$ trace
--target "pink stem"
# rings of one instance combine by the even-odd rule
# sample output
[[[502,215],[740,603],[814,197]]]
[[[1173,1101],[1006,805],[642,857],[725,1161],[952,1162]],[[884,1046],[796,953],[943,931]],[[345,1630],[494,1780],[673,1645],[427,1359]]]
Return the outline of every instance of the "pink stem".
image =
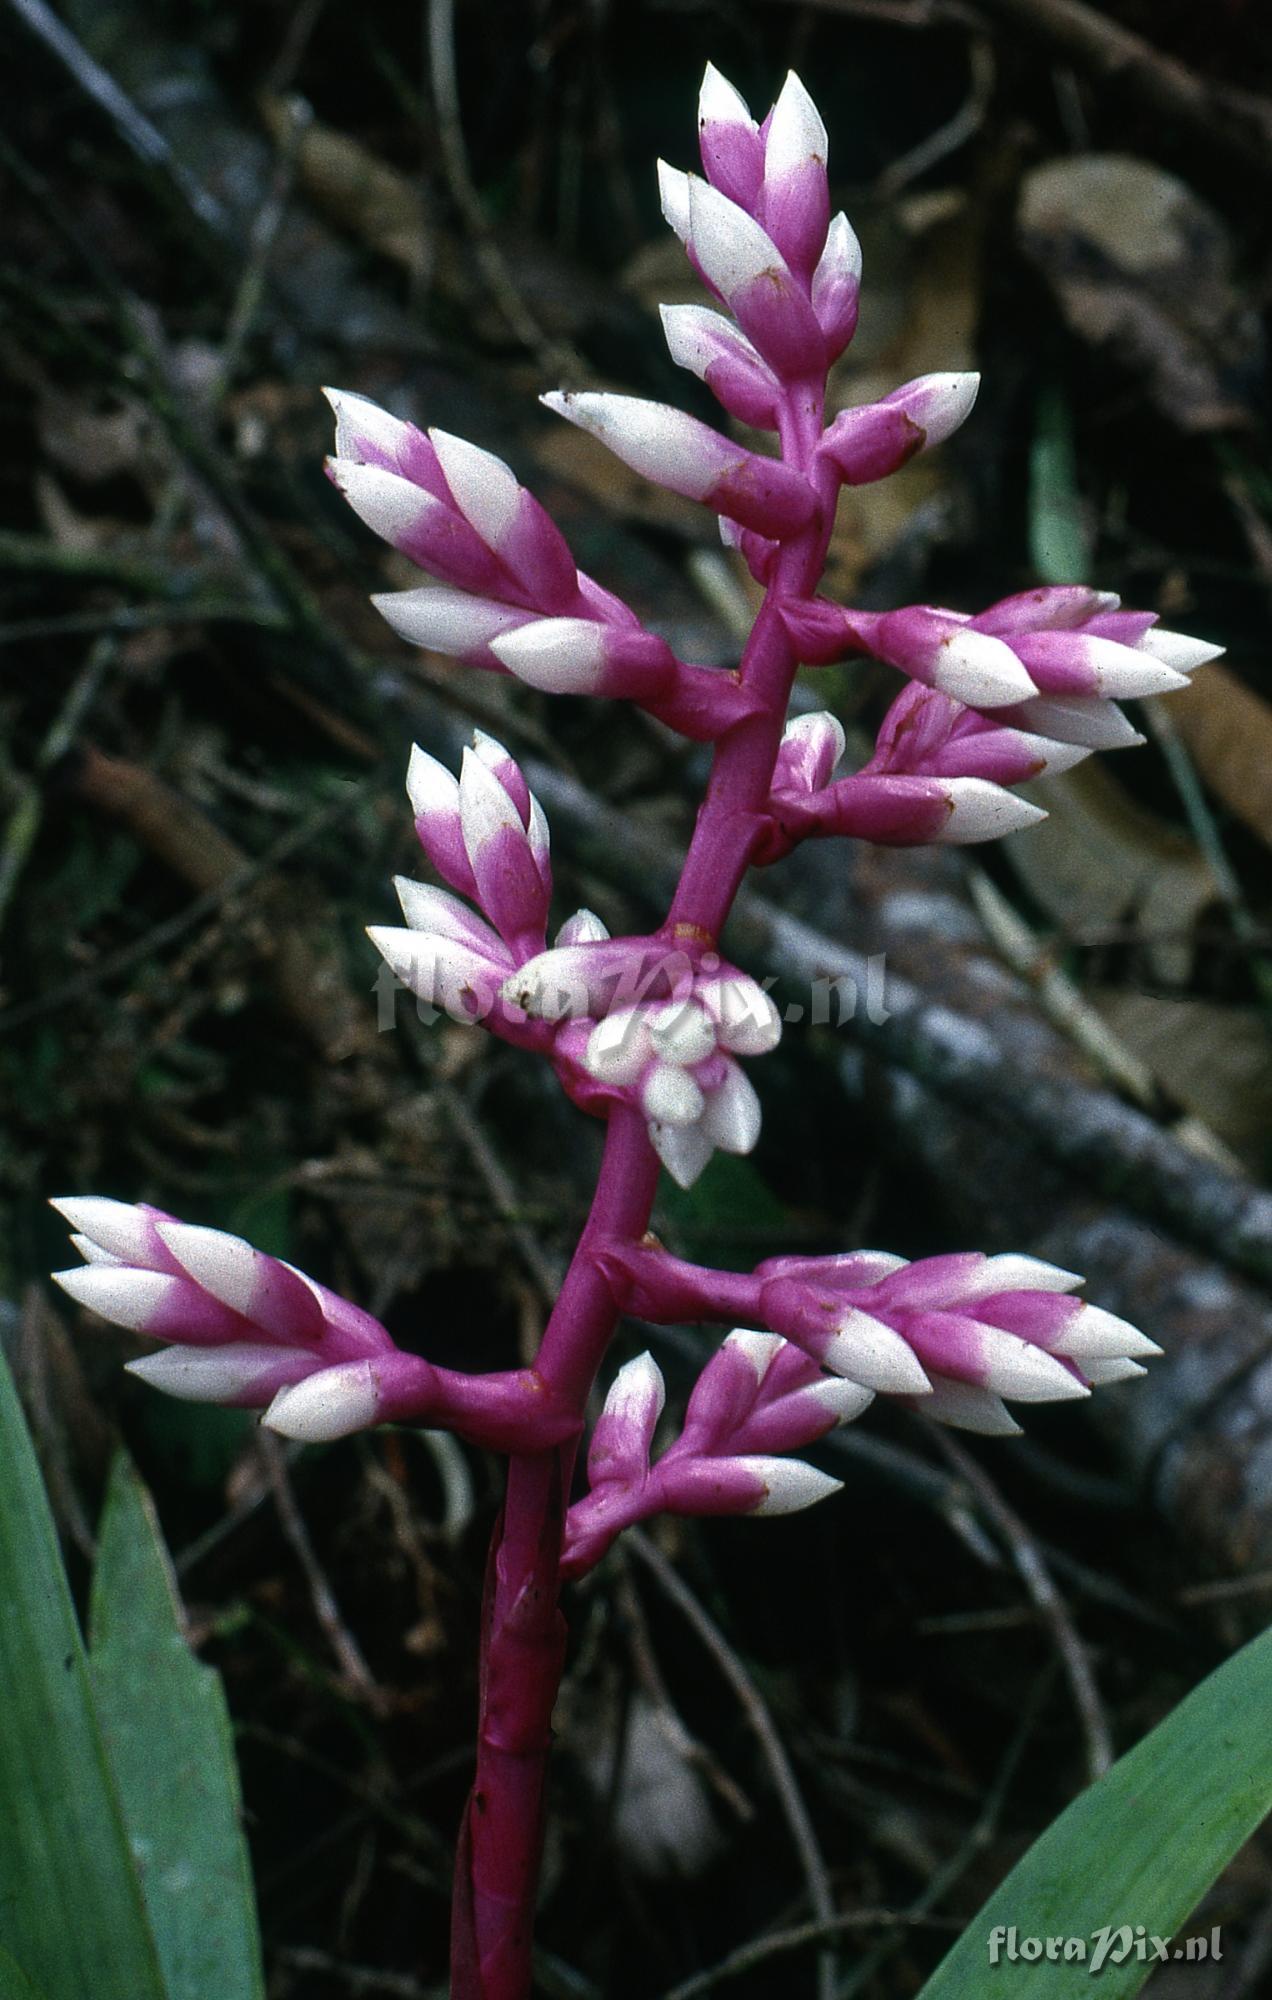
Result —
[[[484,1600],[477,1769],[461,1832],[453,1910],[451,2000],[525,2000],[530,1991],[532,1930],[542,1842],[551,1721],[564,1659],[566,1628],[559,1604],[562,1537],[576,1448],[574,1439],[554,1450],[511,1457],[505,1505],[492,1542]],[[735,725],[720,739],[683,872],[661,935],[716,942],[750,862],[763,822],[797,662],[776,605],[786,594],[810,595],[821,575],[833,512],[833,487],[825,488],[819,516],[784,548],[741,661],[741,683],[763,697],[764,711]],[[606,1248],[637,1243],[648,1228],[660,1168],[639,1112],[619,1106],[610,1115],[601,1171],[590,1213],[544,1335],[535,1368],[549,1388],[576,1408],[581,1430],[586,1401],[620,1315],[601,1264]],[[782,414],[783,461],[807,474],[822,427],[823,384],[818,380],[791,389]]]

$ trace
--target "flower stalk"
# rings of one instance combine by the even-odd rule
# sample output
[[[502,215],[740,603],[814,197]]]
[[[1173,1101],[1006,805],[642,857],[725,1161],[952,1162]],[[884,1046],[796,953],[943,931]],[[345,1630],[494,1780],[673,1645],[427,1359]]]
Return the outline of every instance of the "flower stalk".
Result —
[[[451,1965],[452,2000],[523,2000],[528,1993],[552,1719],[566,1648],[562,1586],[594,1567],[624,1528],[657,1513],[757,1515],[800,1510],[838,1485],[797,1454],[884,1395],[986,1436],[1018,1430],[1010,1404],[1072,1399],[1140,1373],[1154,1343],[1075,1295],[1080,1278],[1027,1256],[902,1258],[868,1251],[770,1259],[750,1273],[722,1272],[671,1257],[648,1233],[661,1170],[689,1187],[718,1150],[747,1154],[760,1138],[760,1106],[746,1066],[777,1046],[782,1021],[765,991],[720,955],[722,934],[746,871],[778,862],[805,838],[847,836],[893,844],[984,841],[1041,817],[1012,787],[1139,738],[1117,702],[1171,691],[1216,651],[1093,589],[1032,590],[973,615],[921,605],[880,614],[834,604],[818,595],[840,487],[876,481],[949,436],[973,409],[976,376],[931,375],[825,421],[827,375],[856,328],[862,258],[849,223],[830,211],[826,132],[806,89],[791,75],[762,123],[710,67],[699,103],[702,177],[660,167],[664,212],[717,305],[663,309],[671,357],[710,386],[727,415],[776,436],[769,456],[668,406],[612,394],[553,392],[542,400],[647,478],[712,508],[764,594],[735,673],[689,663],[577,566],[554,523],[501,459],[440,429],[426,433],[355,395],[328,391],[337,422],[330,476],[365,523],[426,572],[428,583],[374,600],[401,638],[543,691],[629,700],[714,753],[705,793],[665,922],[648,936],[613,937],[595,913],[579,910],[549,938],[553,885],[547,822],[513,757],[479,731],[457,777],[417,746],[406,783],[422,851],[441,883],[398,880],[404,925],[369,932],[398,979],[428,1004],[550,1062],[571,1101],[607,1126],[595,1197],[531,1368],[482,1375],[444,1369],[398,1347],[380,1323],[280,1260],[154,1209],[84,1196],[59,1202],[85,1263],[58,1280],[85,1307],[162,1345],[130,1368],[165,1393],[260,1409],[276,1432],[317,1443],[388,1421],[442,1427],[508,1458],[507,1492],[492,1543],[484,1593],[476,1769],[457,1854]],[[703,1368],[677,1434],[667,1439],[662,1378],[647,1354],[617,1372],[576,1479],[588,1402],[623,1314],[731,1328]],[[865,656],[905,677],[862,770],[837,777],[846,738],[830,713],[787,719],[797,669]]]

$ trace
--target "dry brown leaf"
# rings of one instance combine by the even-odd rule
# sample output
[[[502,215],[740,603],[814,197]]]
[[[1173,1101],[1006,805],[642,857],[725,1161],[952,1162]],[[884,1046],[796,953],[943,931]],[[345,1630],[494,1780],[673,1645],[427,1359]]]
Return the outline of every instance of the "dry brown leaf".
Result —
[[[422,279],[432,274],[434,247],[418,180],[384,163],[353,138],[316,121],[308,125],[296,143],[289,104],[284,98],[263,96],[260,106],[262,117],[277,146],[296,145],[296,176],[301,187],[337,224],[371,248]]]
[[[1173,696],[1168,716],[1208,786],[1243,823],[1267,844],[1272,845],[1272,707],[1222,664],[1210,664],[1203,675]]]
[[[1128,990],[1093,995],[1095,1003],[1121,1042],[1145,1063],[1169,1095],[1227,1144],[1252,1169],[1264,1165],[1272,1135],[1272,1044],[1265,1015],[1259,1010],[1188,997],[1172,998]]]
[[[1065,936],[1076,937],[1126,924],[1138,934],[1155,977],[1179,984],[1188,976],[1192,953],[1190,933],[1202,909],[1217,897],[1213,875],[1191,841],[1131,799],[1103,765],[1093,760],[1075,770],[1024,788],[1033,800],[1047,809],[1049,818],[1003,843],[1014,868],[1030,893]]]
[[[1048,163],[1026,176],[1018,216],[1025,250],[1038,266],[1078,338],[1109,350],[1125,370],[1134,373],[1167,419],[1185,431],[1206,432],[1247,421],[1261,368],[1262,342],[1258,319],[1233,282],[1233,248],[1224,220],[1180,180],[1147,161],[1120,154],[1087,154]]]

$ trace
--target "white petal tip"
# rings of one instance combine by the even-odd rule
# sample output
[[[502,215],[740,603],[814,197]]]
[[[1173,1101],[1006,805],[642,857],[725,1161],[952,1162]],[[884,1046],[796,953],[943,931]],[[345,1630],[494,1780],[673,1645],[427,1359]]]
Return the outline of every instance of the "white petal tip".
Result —
[[[889,1325],[858,1309],[849,1310],[821,1357],[826,1368],[879,1393],[925,1396],[932,1390],[928,1376],[911,1346]]]
[[[844,1483],[799,1460],[774,1458],[769,1460],[753,1459],[743,1462],[762,1479],[766,1490],[764,1496],[751,1511],[753,1517],[776,1516],[803,1510],[841,1490]]]
[[[375,1421],[379,1403],[379,1385],[371,1363],[355,1361],[317,1372],[294,1386],[280,1390],[261,1419],[264,1426],[283,1436],[309,1443],[330,1442],[367,1427]]]

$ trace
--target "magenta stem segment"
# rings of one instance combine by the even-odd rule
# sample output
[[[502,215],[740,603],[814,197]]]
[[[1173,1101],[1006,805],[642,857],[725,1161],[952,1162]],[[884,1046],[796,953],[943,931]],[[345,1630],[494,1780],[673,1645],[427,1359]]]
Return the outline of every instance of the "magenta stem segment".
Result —
[[[457,1866],[451,1977],[452,2000],[523,2000],[530,1989],[530,1951],[541,1847],[552,1715],[562,1670],[566,1632],[559,1601],[562,1540],[575,1447],[571,1441],[554,1451],[512,1457],[505,1506],[493,1539],[484,1603],[477,1768],[465,1815]],[[762,830],[797,661],[777,604],[784,595],[809,595],[821,573],[833,514],[830,492],[820,490],[814,520],[779,551],[770,588],[742,656],[740,684],[759,699],[760,711],[738,722],[718,741],[707,791],[662,935],[716,943]],[[641,1116],[628,1107],[616,1106],[609,1119],[602,1168],[591,1210],[546,1330],[535,1367],[550,1391],[582,1412],[620,1314],[605,1268],[607,1253],[637,1244],[648,1228],[659,1168]],[[784,399],[781,434],[785,464],[808,474],[822,425],[822,383],[798,384]]]
[[[532,1926],[540,1859],[551,1720],[561,1677],[566,1631],[559,1605],[562,1540],[575,1445],[571,1440],[553,1451],[515,1455],[510,1459],[505,1507],[495,1531],[486,1581],[482,1637],[477,1767],[460,1838],[453,1919],[451,1989],[453,2000],[520,2000],[529,1992]],[[598,1259],[606,1244],[637,1241],[647,1229],[659,1167],[639,1114],[621,1106],[610,1117],[600,1175],[588,1220],[544,1334],[536,1371],[557,1397],[573,1402],[580,1416],[619,1314]]]

